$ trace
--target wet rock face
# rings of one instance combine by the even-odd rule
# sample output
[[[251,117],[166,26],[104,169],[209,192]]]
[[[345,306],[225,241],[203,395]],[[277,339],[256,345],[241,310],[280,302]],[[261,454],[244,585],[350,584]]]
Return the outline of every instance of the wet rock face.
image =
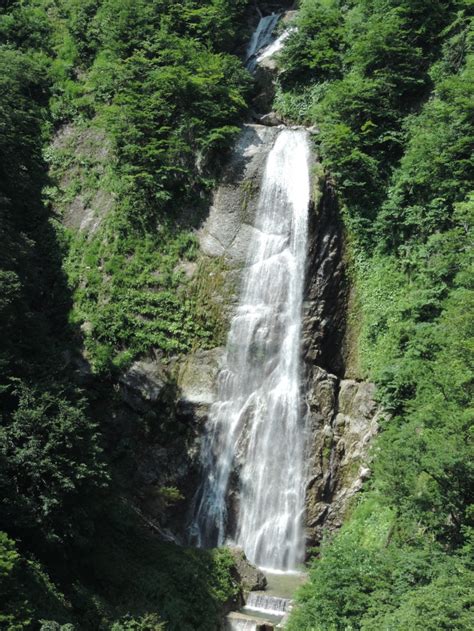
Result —
[[[256,124],[245,124],[230,157],[220,184],[214,193],[209,214],[198,232],[200,248],[203,255],[212,258],[220,257],[225,268],[222,275],[224,281],[219,301],[224,305],[224,315],[229,326],[239,296],[243,270],[246,263],[248,243],[255,229],[254,224],[262,180],[267,156],[273,145],[280,129]]]
[[[276,80],[278,76],[278,69],[274,58],[268,58],[258,64],[255,73],[255,79],[256,93],[252,100],[253,107],[257,113],[262,114],[269,112],[273,104],[276,92]]]
[[[375,385],[346,379],[346,367],[345,348],[349,286],[344,256],[344,233],[335,193],[330,181],[320,182],[320,199],[310,217],[309,238],[303,320],[303,354],[305,377],[304,389],[306,394],[308,443],[307,448],[308,478],[306,506],[306,525],[307,547],[315,546],[321,541],[324,530],[333,530],[340,527],[353,497],[370,473],[370,444],[377,432],[380,412],[374,401]]]
[[[347,278],[344,260],[344,246],[343,227],[334,190],[327,180],[321,183],[321,197],[316,209],[310,213],[309,228],[309,248],[307,260],[306,283],[304,301],[303,324],[303,357],[308,366],[316,365],[342,377],[345,371],[344,348],[349,284]]]

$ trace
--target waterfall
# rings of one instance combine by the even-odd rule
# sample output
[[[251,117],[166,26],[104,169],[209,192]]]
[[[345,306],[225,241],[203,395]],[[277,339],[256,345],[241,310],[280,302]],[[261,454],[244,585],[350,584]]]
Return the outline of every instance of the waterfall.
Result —
[[[257,64],[266,59],[271,57],[277,53],[281,51],[286,41],[293,33],[297,31],[296,27],[290,27],[282,32],[274,41],[259,51],[256,57],[256,64]]]
[[[309,167],[309,147],[307,131],[282,129],[267,157],[256,216],[254,236],[249,243],[247,260],[239,304],[231,325],[227,343],[224,366],[219,375],[217,402],[212,405],[201,452],[203,481],[195,500],[195,512],[192,529],[197,545],[222,545],[226,540],[227,505],[230,476],[238,476],[239,500],[236,539],[250,560],[260,566],[280,570],[293,570],[304,558],[302,523],[304,504],[304,476],[303,471],[304,421],[300,412],[300,382],[299,365],[302,300],[307,233],[307,214],[310,196]]]
[[[259,52],[273,41],[273,32],[280,18],[280,14],[273,14],[261,18],[256,29],[253,34],[248,46],[245,60],[247,68],[251,71],[255,70],[256,62],[256,57]]]
[[[279,615],[283,616],[287,611],[292,601],[290,599],[282,598],[274,596],[270,596],[264,593],[250,592],[247,599],[245,609],[261,612],[273,615]]]

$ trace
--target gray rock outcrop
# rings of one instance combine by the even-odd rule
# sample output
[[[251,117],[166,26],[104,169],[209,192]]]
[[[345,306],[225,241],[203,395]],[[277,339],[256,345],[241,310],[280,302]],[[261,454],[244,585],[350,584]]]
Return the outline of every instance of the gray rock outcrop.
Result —
[[[267,584],[267,580],[262,571],[248,561],[243,550],[240,548],[229,548],[233,558],[238,581],[245,593],[246,592],[260,590],[264,590]]]
[[[378,430],[378,423],[381,413],[374,401],[374,384],[352,380],[340,379],[315,365],[308,378],[307,387],[309,444],[307,453],[308,473],[306,525],[307,545],[313,546],[319,543],[325,530],[333,530],[340,527],[354,495],[361,489],[363,481],[370,476],[370,445]]]
[[[185,420],[187,426],[191,425],[196,436],[196,441],[188,451],[189,459],[197,466],[196,460],[198,456],[199,444],[202,434],[202,426],[208,418],[209,410],[217,395],[217,378],[222,362],[224,351],[223,347],[209,350],[199,350],[188,356],[178,369],[177,382],[178,391],[177,412],[179,418]]]
[[[58,183],[59,199],[55,204],[65,226],[91,236],[95,234],[105,218],[115,207],[115,197],[106,184],[107,168],[114,161],[112,145],[104,130],[97,125],[84,126],[69,124],[60,128],[55,137],[51,147],[56,157],[55,161],[59,166],[66,157],[69,167],[64,170],[53,164],[52,173]],[[96,184],[92,185],[93,180]]]
[[[259,123],[266,126],[277,126],[283,124],[283,122],[281,118],[277,115],[277,113],[272,111],[267,114],[264,115],[259,118]]]
[[[177,381],[179,389],[181,402],[196,406],[204,406],[208,407],[215,401],[217,393],[217,376],[222,364],[222,359],[224,352],[223,347],[209,350],[199,350],[187,357],[185,362],[180,365]]]
[[[278,133],[277,129],[260,125],[246,124],[243,128],[233,151],[221,183],[215,192],[208,217],[198,234],[202,252],[211,257],[223,256],[230,267],[237,268],[245,264],[249,239],[251,234],[255,229],[253,225],[266,158]]]

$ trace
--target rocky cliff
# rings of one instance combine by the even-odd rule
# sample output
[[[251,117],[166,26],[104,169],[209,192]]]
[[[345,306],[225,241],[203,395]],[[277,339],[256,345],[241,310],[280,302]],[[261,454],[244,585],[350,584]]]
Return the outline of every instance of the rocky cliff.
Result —
[[[370,472],[368,461],[370,443],[377,430],[378,411],[374,402],[374,385],[357,381],[357,374],[348,370],[347,351],[348,330],[347,321],[350,286],[346,269],[344,231],[332,182],[324,175],[314,153],[313,160],[312,203],[309,216],[309,238],[303,315],[304,405],[307,433],[307,542],[310,547],[319,542],[325,529],[334,529],[340,525],[354,495]],[[216,382],[224,351],[221,347],[198,351],[165,363],[158,357],[135,362],[112,387],[115,391],[113,400],[105,396],[110,428],[108,435],[115,452],[130,460],[130,480],[137,509],[164,536],[182,542],[187,540],[186,527],[190,504],[199,482],[199,447],[210,408],[216,396]],[[278,120],[268,114],[264,124],[245,124],[223,171],[220,185],[215,191],[209,213],[199,230],[200,260],[188,271],[193,277],[204,270],[211,300],[220,308],[223,329],[227,328],[237,300],[250,237],[255,230],[254,221],[266,158],[279,132]],[[81,230],[94,230],[101,216],[75,201],[65,215],[65,222],[79,221]],[[270,62],[261,68],[257,103],[271,101],[275,67]],[[79,155],[89,138],[75,140],[75,152]],[[67,130],[56,142],[72,142],[73,135]],[[233,508],[238,504],[238,489],[231,490]],[[99,166],[102,154],[97,152]]]
[[[370,472],[368,464],[370,443],[377,430],[378,411],[374,401],[374,385],[346,378],[347,313],[350,287],[346,271],[344,235],[335,194],[330,182],[322,173],[314,154],[313,159],[313,199],[310,217],[303,328],[304,398],[306,403],[308,483],[307,492],[307,544],[314,545],[320,541],[324,530],[340,526],[351,499]],[[254,228],[253,223],[265,161],[279,128],[259,125],[245,125],[228,164],[221,184],[216,191],[209,215],[199,232],[202,254],[206,257],[220,257],[225,261],[227,286],[232,288],[227,314],[231,315],[237,298],[242,269],[245,264],[247,243]],[[200,433],[215,395],[215,381],[223,349],[198,353],[188,359],[178,376],[179,410],[186,415],[190,424],[196,428],[196,443],[189,452],[189,470],[185,486],[189,494],[196,483],[199,470],[197,461]],[[238,501],[235,488],[232,492],[233,503]]]
[[[344,235],[335,193],[330,181],[322,173],[315,154],[313,160],[313,202],[310,210],[309,239],[305,287],[303,323],[304,394],[307,424],[307,542],[310,547],[320,542],[324,530],[338,528],[353,496],[370,472],[368,463],[370,442],[377,430],[378,412],[373,400],[374,386],[348,378],[347,361],[347,315],[350,287],[346,271]],[[137,509],[166,537],[184,542],[190,503],[199,482],[199,446],[210,407],[216,396],[216,382],[224,350],[216,348],[209,350],[199,350],[188,356],[163,364],[159,358],[136,362],[121,377],[115,387],[116,395],[112,402],[107,394],[107,416],[110,420],[109,438],[117,454],[123,445],[123,457],[130,460],[130,479]],[[216,283],[215,270],[212,265],[206,267],[213,300],[220,304],[225,329],[231,317],[239,294],[240,282],[250,236],[255,229],[253,224],[266,157],[279,131],[278,127],[250,124],[244,126],[224,171],[221,183],[215,192],[209,214],[198,232],[201,250],[201,261],[219,261],[220,283]],[[230,515],[238,507],[238,490],[233,488]],[[178,488],[179,494],[166,495],[171,488]],[[197,264],[190,273],[196,274]]]
[[[303,352],[305,376],[304,384],[307,407],[307,473],[306,530],[308,548],[320,542],[325,529],[333,530],[341,525],[354,494],[360,489],[364,480],[370,475],[369,452],[371,441],[377,432],[380,412],[374,401],[375,388],[373,384],[348,378],[348,340],[351,333],[348,329],[348,313],[350,286],[347,270],[343,224],[340,216],[336,195],[330,179],[323,176],[315,179],[313,194],[315,205],[310,215],[309,238],[303,323]]]

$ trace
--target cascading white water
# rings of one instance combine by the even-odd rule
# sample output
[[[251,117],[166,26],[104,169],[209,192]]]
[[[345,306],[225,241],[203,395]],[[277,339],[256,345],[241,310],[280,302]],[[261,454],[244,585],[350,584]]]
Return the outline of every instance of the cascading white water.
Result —
[[[293,33],[297,31],[296,27],[290,27],[282,32],[274,41],[262,49],[258,53],[256,57],[256,65],[265,59],[266,59],[271,57],[282,50],[284,45],[286,41]]]
[[[246,66],[251,71],[255,70],[256,62],[256,57],[259,52],[270,44],[274,40],[273,32],[281,16],[278,14],[273,13],[273,14],[261,18],[256,29],[253,34],[248,46],[246,53]]]
[[[255,631],[257,627],[256,620],[234,619],[227,620],[226,631]]]
[[[302,301],[307,233],[307,214],[310,196],[308,135],[304,130],[281,130],[267,158],[255,223],[255,235],[249,244],[247,261],[239,305],[232,321],[226,349],[225,365],[219,376],[217,402],[212,406],[201,453],[204,474],[202,486],[196,498],[195,514],[192,529],[198,545],[222,545],[226,539],[227,501],[230,476],[235,468],[240,494],[236,539],[250,560],[260,566],[280,570],[294,570],[303,559],[302,517],[304,509],[304,474],[303,470],[304,422],[300,413],[300,385],[299,362]]]
[[[245,610],[251,610],[270,614],[283,616],[287,611],[292,601],[289,599],[273,596],[258,592],[250,592],[246,601]]]

